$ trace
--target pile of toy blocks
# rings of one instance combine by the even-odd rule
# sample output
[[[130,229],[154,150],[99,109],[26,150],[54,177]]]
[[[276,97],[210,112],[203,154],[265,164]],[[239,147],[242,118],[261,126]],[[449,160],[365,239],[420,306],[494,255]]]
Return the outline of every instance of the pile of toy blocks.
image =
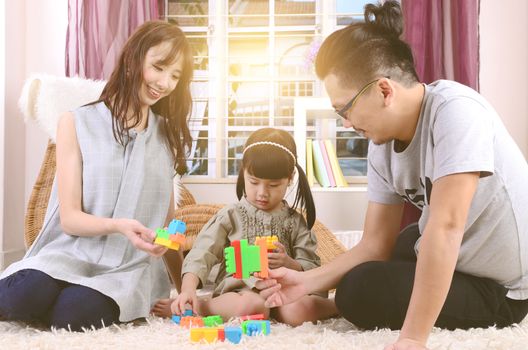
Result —
[[[161,228],[156,229],[156,237],[154,243],[168,247],[169,249],[178,250],[185,241],[185,237],[186,225],[183,221],[173,219],[170,223],[167,229]]]
[[[192,310],[186,310],[183,316],[172,315],[172,321],[186,328],[190,328],[190,342],[200,342],[204,341],[208,343],[227,340],[232,343],[237,344],[241,341],[243,334],[250,336],[261,334],[266,335],[270,334],[270,320],[264,320],[264,316],[261,314],[241,317],[242,322],[240,326],[223,326],[223,321],[221,317],[217,315],[205,317],[192,316]]]

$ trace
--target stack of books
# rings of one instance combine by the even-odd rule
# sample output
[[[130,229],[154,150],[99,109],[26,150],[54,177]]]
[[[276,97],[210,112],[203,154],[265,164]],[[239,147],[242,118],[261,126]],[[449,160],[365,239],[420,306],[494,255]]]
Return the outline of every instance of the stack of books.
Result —
[[[306,173],[310,186],[312,186],[316,180],[322,187],[347,187],[348,184],[344,177],[342,170],[339,164],[333,144],[330,140],[316,140],[308,139],[306,146]]]

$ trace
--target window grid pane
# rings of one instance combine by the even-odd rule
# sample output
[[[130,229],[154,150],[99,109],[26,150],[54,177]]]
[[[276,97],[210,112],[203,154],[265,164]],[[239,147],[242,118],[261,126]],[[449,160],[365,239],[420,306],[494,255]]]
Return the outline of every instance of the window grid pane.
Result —
[[[362,21],[363,5],[369,1],[350,2],[343,0],[335,0],[334,13],[322,13],[322,0],[293,1],[289,0],[228,0],[224,14],[215,15],[215,2],[194,0],[188,1],[166,0],[167,20],[178,24],[186,34],[194,50],[195,76],[193,83],[193,113],[190,118],[190,128],[194,140],[188,165],[190,175],[214,177],[230,177],[238,174],[244,143],[252,131],[268,126],[283,128],[293,133],[294,97],[321,96],[322,88],[313,71],[313,62],[317,48],[322,40],[321,22],[324,15],[334,20],[333,28],[339,28],[355,21]],[[345,129],[338,122],[333,139],[338,159],[345,176],[366,176],[367,140],[352,131]],[[213,80],[224,81],[225,95],[219,101],[211,84]],[[225,62],[225,80],[210,65],[210,60]],[[213,42],[228,45],[224,57],[214,57]],[[316,124],[310,119],[307,126],[307,137],[316,137]],[[215,35],[215,28],[224,24],[225,30],[222,35]],[[224,155],[217,157],[215,149],[224,150]],[[221,126],[224,136],[215,132],[217,126]],[[215,172],[216,166],[221,166],[222,173]],[[214,120],[209,120],[209,108],[213,108],[210,112]]]

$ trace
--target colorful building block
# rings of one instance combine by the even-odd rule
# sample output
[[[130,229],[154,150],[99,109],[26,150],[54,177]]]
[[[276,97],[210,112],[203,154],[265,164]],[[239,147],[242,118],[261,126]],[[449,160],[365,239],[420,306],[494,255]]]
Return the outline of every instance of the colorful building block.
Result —
[[[186,309],[183,314],[183,316],[193,316],[193,310],[191,309]]]
[[[180,326],[187,328],[200,327],[204,327],[204,323],[202,318],[200,317],[189,316],[185,316],[181,318],[180,322]]]
[[[255,245],[248,245],[247,239],[243,239],[239,241],[232,241],[231,246],[224,249],[224,253],[226,266],[226,272],[233,275],[234,278],[241,279],[249,278],[254,273],[258,273],[261,278],[268,277],[268,270],[267,247],[266,240],[264,239],[259,240]]]
[[[239,327],[224,327],[225,340],[226,339],[232,343],[237,344],[241,341],[242,335],[242,329]]]
[[[253,314],[255,315],[250,315],[242,316],[239,318],[243,321],[248,320],[263,320],[265,319],[264,314]]]
[[[219,326],[223,324],[223,320],[221,316],[217,315],[213,315],[211,316],[203,317],[203,321],[205,326],[208,327],[214,327]]]
[[[262,239],[264,239],[266,242],[267,250],[268,252],[272,252],[277,248],[275,244],[277,241],[278,243],[278,237],[276,236],[257,236],[255,239],[256,242]]]
[[[179,220],[173,219],[170,223],[167,229],[161,228],[156,229],[156,237],[154,243],[165,246],[171,249],[178,250],[180,246],[185,242],[185,237],[184,233],[186,229],[186,224]]]
[[[259,334],[268,335],[270,334],[270,321],[268,320],[248,320],[242,322],[242,332],[247,335],[252,336]]]
[[[192,328],[190,331],[190,338],[191,342],[201,342],[202,340],[208,343],[212,343],[218,341],[224,341],[225,337],[224,328]]]
[[[172,315],[172,318],[171,318],[173,322],[179,325],[181,321],[181,316],[176,315]]]

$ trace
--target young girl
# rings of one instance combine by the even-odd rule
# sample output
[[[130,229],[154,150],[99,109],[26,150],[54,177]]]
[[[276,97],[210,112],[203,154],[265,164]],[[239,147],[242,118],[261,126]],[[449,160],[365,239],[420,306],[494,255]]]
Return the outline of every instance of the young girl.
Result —
[[[268,254],[270,268],[287,267],[300,271],[312,269],[320,265],[320,260],[315,252],[317,244],[315,236],[310,230],[315,220],[315,209],[309,186],[305,174],[297,162],[295,141],[287,131],[270,128],[264,128],[255,132],[248,138],[243,154],[242,164],[237,183],[237,195],[240,201],[227,206],[218,212],[204,227],[197,237],[192,249],[185,258],[182,270],[183,280],[182,291],[170,306],[173,314],[182,314],[188,304],[192,305],[193,311],[200,315],[220,315],[224,318],[261,313],[269,318],[270,310],[264,306],[264,299],[252,289],[255,279],[241,280],[226,276],[225,263],[223,259],[224,249],[234,240],[247,239],[249,244],[254,244],[256,236],[277,236],[278,240],[276,252]],[[336,313],[333,300],[328,300],[326,294],[305,296],[296,303],[272,310],[271,315],[279,321],[293,325],[330,317]],[[215,289],[211,300],[197,300],[196,289],[204,285],[213,266],[222,261],[215,283]],[[284,198],[293,180],[296,170],[299,184],[293,206],[291,208]],[[155,314],[166,315],[170,313],[168,309],[169,301],[165,300],[159,302],[153,310]],[[306,212],[307,223],[302,215],[295,210],[298,205]]]
[[[166,225],[173,214],[173,178],[176,170],[183,173],[185,164],[185,148],[190,142],[187,120],[191,104],[189,85],[192,75],[192,53],[188,42],[179,28],[166,22],[146,22],[127,40],[116,67],[98,101],[66,113],[61,117],[57,131],[57,173],[42,230],[23,260],[9,266],[1,275],[0,286],[0,317],[10,320],[43,322],[51,327],[78,330],[147,317],[155,300],[169,296],[170,287],[163,261],[159,258],[167,249],[153,244],[155,233],[150,229]]]

